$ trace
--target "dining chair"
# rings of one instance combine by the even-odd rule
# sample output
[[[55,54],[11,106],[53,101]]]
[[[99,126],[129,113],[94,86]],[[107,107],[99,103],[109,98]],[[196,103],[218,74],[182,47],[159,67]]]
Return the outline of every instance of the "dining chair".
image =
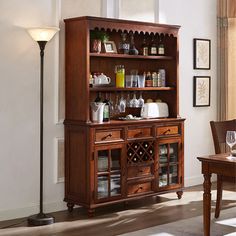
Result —
[[[227,152],[226,135],[227,131],[236,131],[236,119],[232,119],[234,120],[218,121],[210,121],[210,123],[213,139],[215,151],[216,154],[223,153]],[[236,178],[232,178],[224,176],[218,175],[217,176],[217,197],[216,201],[215,218],[219,218],[220,213],[222,198],[223,182],[231,182],[235,183],[236,182]]]

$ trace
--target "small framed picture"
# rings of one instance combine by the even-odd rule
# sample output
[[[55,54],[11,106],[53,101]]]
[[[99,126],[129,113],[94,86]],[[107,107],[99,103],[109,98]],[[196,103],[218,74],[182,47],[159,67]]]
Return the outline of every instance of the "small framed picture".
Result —
[[[197,69],[210,70],[211,62],[211,41],[208,39],[194,39],[194,47],[193,45],[194,53],[194,69]]]
[[[105,42],[104,43],[105,53],[117,53],[117,49],[115,44],[114,41],[107,41]]]
[[[193,106],[195,107],[199,107],[210,106],[210,102],[211,84],[211,80],[210,76],[194,76],[193,87]]]

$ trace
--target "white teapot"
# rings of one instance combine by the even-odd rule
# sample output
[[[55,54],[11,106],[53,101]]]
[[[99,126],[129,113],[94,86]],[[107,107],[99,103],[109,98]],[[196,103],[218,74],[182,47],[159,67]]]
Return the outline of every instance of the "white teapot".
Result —
[[[111,79],[102,73],[100,75],[96,76],[94,76],[94,80],[95,84],[110,84],[111,80]]]

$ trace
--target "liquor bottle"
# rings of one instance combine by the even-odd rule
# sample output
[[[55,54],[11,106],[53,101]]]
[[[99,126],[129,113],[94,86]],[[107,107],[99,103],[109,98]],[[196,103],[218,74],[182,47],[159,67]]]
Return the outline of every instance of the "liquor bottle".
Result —
[[[148,45],[146,41],[146,37],[145,39],[144,37],[141,49],[141,52],[143,56],[148,56]]]
[[[136,163],[137,161],[138,163],[138,158],[135,156],[132,158],[132,162]]]
[[[151,72],[148,72],[145,79],[145,87],[152,87],[153,85],[152,77],[151,76]]]
[[[152,72],[152,73],[153,87],[157,87],[158,85],[158,74],[156,72]]]
[[[147,161],[148,160],[148,156],[146,155],[145,154],[142,158],[143,161]]]
[[[98,94],[97,92],[97,96],[94,101],[95,102],[102,102],[101,92],[99,92]]]
[[[164,55],[165,53],[164,43],[162,39],[162,36],[159,37],[158,50],[158,55]]]
[[[151,56],[156,55],[157,55],[157,45],[156,45],[154,36],[153,34],[152,38],[149,48],[149,55],[153,55]]]
[[[134,153],[133,152],[132,150],[129,150],[127,154],[128,154],[128,157],[132,157]]]
[[[145,142],[144,141],[143,146],[146,150],[148,148],[148,144],[149,143]]]
[[[104,107],[103,116],[103,122],[108,122],[110,119],[110,104],[109,100],[107,96],[107,94],[106,92],[105,98],[103,102],[104,103],[105,103]]]

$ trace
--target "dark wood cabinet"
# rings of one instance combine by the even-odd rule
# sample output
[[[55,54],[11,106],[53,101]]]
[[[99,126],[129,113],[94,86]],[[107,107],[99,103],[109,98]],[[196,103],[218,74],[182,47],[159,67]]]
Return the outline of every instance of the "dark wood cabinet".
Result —
[[[179,26],[175,26],[140,22],[92,17],[80,17],[65,20],[66,54],[65,62],[66,78],[66,117],[64,122],[65,128],[65,200],[70,211],[76,203],[87,208],[90,216],[96,208],[112,204],[173,191],[177,192],[179,198],[181,198],[184,184],[184,119],[179,117],[178,82],[178,32]],[[109,122],[98,123],[92,122],[91,115],[90,103],[94,101],[98,93],[109,94],[110,100],[115,101],[118,94],[134,94],[142,92],[144,100],[150,99],[155,100],[160,99],[168,104],[169,112],[169,118],[130,120],[119,120],[116,114],[112,116]],[[112,53],[94,53],[90,52],[90,35],[94,30],[106,32],[118,49],[121,40],[120,36],[121,32],[132,32],[135,40],[135,47],[140,51],[144,36],[149,42],[154,34],[163,38],[165,49],[165,55],[149,56]],[[120,88],[115,87],[115,76],[114,69],[116,65],[124,65],[126,72],[136,68],[140,71],[156,71],[164,68],[166,72],[166,87]],[[91,72],[101,72],[111,78],[111,86],[102,86],[90,87],[90,76]],[[141,110],[129,109],[123,116],[133,112],[133,116]]]

